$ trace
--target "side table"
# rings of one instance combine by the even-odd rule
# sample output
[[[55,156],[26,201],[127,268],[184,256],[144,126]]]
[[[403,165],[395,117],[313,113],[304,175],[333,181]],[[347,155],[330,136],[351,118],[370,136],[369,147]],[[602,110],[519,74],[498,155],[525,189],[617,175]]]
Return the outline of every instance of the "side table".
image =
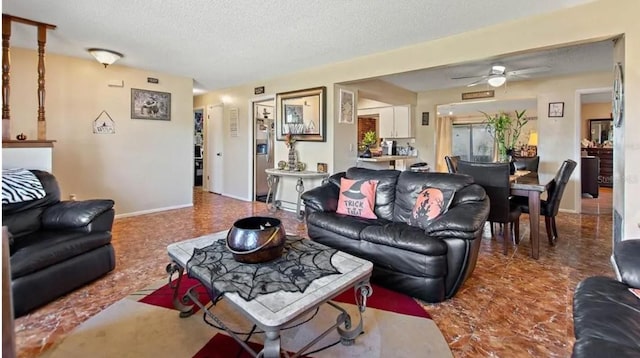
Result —
[[[268,191],[266,204],[270,211],[274,212],[281,207],[281,202],[275,199],[276,197],[280,177],[293,177],[297,178],[296,190],[298,194],[296,206],[296,214],[298,219],[302,220],[304,216],[300,209],[301,203],[301,196],[305,189],[304,186],[304,179],[324,179],[328,177],[329,173],[324,173],[312,171],[293,171],[270,168],[271,169],[264,169],[268,176],[267,179]]]

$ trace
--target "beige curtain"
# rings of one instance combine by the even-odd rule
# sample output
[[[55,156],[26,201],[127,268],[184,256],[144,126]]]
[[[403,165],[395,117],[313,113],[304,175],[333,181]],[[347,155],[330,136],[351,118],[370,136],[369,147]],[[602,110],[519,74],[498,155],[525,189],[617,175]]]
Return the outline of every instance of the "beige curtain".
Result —
[[[455,117],[451,116],[438,117],[436,128],[436,166],[435,170],[438,172],[448,172],[444,157],[450,155],[452,151],[452,125]]]

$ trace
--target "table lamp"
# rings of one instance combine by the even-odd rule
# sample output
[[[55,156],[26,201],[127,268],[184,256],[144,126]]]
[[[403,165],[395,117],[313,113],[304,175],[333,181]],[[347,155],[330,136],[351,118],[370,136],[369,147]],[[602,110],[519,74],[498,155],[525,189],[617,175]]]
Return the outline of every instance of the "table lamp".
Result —
[[[533,132],[529,134],[528,147],[533,147],[534,149],[534,156],[537,155],[537,151],[538,137],[537,132]]]

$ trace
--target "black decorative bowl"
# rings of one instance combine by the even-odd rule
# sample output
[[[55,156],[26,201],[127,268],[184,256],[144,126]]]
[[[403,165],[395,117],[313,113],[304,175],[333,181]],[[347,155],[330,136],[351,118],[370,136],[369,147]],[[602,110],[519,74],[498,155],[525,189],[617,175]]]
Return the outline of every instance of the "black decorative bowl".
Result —
[[[249,217],[237,220],[229,231],[226,238],[226,245],[236,261],[244,263],[261,263],[275,260],[281,256],[286,239],[286,233],[279,219],[271,217],[259,217]]]

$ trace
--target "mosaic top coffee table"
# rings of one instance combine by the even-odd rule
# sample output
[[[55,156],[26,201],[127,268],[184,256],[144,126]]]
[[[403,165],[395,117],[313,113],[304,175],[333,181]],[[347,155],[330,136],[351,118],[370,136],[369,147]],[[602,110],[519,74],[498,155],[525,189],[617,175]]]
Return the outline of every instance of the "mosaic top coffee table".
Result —
[[[285,248],[285,254],[275,263],[284,268],[279,276],[263,275],[269,264],[244,264],[227,259],[232,257],[230,252],[225,251],[224,244],[227,231],[168,245],[167,249],[171,262],[167,267],[170,283],[174,273],[178,275],[174,288],[173,304],[180,312],[181,317],[192,315],[194,304],[199,307],[254,357],[280,357],[280,330],[326,302],[338,311],[337,322],[294,355],[301,355],[335,328],[338,332],[344,345],[352,344],[357,336],[362,333],[362,314],[366,307],[366,299],[373,293],[369,281],[373,265],[368,261],[305,239],[289,236]],[[239,314],[240,313],[265,332],[264,350],[257,353],[215,316],[215,305],[209,310],[201,303],[194,287],[190,288],[183,297],[179,297],[178,290],[183,273],[187,267],[190,276],[196,278],[206,288],[214,303],[223,296]],[[342,308],[329,300],[352,287],[358,298],[359,322],[353,326],[350,315]],[[271,285],[276,281],[284,281],[284,289],[275,291]],[[255,285],[248,281],[261,276],[270,277]],[[323,273],[313,277],[313,265],[318,266]],[[312,277],[308,282],[300,284],[300,276]],[[274,291],[269,293],[255,292],[261,290]],[[326,258],[331,262],[323,262]]]

